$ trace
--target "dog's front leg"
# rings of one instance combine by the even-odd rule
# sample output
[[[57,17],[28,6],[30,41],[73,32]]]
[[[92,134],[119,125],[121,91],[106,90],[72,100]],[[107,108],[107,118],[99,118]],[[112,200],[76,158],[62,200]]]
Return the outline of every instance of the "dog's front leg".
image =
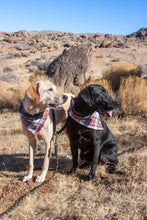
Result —
[[[99,140],[97,143],[94,143],[94,153],[92,163],[91,169],[88,175],[88,181],[93,180],[95,178],[95,174],[98,163],[99,158],[100,154],[100,148],[101,144]]]
[[[25,177],[24,175],[23,182],[25,182],[32,178],[34,166],[34,159],[36,148],[36,141],[35,137],[29,140],[29,168],[28,173]]]
[[[78,149],[75,145],[74,147],[71,143],[70,148],[71,146],[72,160],[73,165],[71,170],[67,172],[67,174],[71,174],[75,172],[78,166]]]
[[[45,151],[44,160],[42,168],[41,174],[37,177],[36,182],[43,182],[45,180],[46,174],[48,170],[49,164],[49,160],[51,152],[51,144],[52,140],[49,141],[45,140]]]

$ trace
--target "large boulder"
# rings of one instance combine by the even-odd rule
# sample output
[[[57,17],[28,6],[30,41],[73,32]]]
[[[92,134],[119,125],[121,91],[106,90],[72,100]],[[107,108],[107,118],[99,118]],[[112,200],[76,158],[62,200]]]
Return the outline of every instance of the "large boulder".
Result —
[[[80,85],[84,84],[85,80],[88,78],[87,73],[87,72],[89,65],[89,59],[93,52],[94,52],[94,48],[92,44],[80,44],[82,45],[75,46],[68,50],[64,50],[61,56],[57,57],[49,66],[47,70],[47,74],[57,86],[61,87],[66,91],[71,92],[75,94],[79,92],[80,90]]]

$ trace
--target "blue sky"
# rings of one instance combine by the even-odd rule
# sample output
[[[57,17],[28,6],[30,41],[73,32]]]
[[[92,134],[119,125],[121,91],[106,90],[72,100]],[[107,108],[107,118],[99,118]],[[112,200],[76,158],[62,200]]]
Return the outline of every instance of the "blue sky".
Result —
[[[147,0],[0,0],[0,31],[15,32],[21,30],[33,31],[36,30],[40,31],[45,30],[50,30],[67,32],[78,33],[96,33],[98,32],[106,34],[108,33],[113,34],[120,34],[125,35],[137,31],[142,27],[147,28]]]

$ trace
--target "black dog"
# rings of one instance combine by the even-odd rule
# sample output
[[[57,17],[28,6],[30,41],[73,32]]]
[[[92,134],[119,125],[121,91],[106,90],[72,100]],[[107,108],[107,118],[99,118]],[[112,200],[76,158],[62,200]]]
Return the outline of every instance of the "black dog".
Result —
[[[116,108],[120,104],[109,96],[107,91],[100,85],[93,84],[88,86],[79,93],[78,97],[74,99],[69,111],[69,116],[67,122],[67,133],[69,137],[70,141],[70,146],[72,155],[73,167],[69,173],[74,173],[78,165],[78,149],[82,150],[81,151],[80,158],[92,163],[90,172],[88,176],[88,180],[94,179],[97,166],[99,160],[100,160],[107,164],[109,172],[113,172],[118,162],[117,155],[117,147],[116,142],[112,134],[103,119],[100,115],[108,116],[112,116],[111,114],[111,110]]]

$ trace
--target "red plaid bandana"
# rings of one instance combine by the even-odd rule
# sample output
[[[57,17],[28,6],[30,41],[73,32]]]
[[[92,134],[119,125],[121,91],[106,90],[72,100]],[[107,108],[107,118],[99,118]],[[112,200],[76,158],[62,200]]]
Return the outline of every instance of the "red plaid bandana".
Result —
[[[39,133],[41,129],[44,125],[47,119],[49,112],[49,108],[46,108],[44,112],[42,112],[37,115],[33,116],[34,115],[29,115],[25,110],[23,106],[23,104],[21,104],[20,109],[20,118],[23,125],[30,131],[35,135],[37,135]]]
[[[69,108],[69,113],[70,117],[74,119],[75,121],[84,126],[88,128],[94,129],[97,130],[104,130],[101,122],[99,113],[96,111],[93,113],[87,116],[80,116],[74,113],[72,109],[74,105],[74,103],[71,103],[70,110]]]

